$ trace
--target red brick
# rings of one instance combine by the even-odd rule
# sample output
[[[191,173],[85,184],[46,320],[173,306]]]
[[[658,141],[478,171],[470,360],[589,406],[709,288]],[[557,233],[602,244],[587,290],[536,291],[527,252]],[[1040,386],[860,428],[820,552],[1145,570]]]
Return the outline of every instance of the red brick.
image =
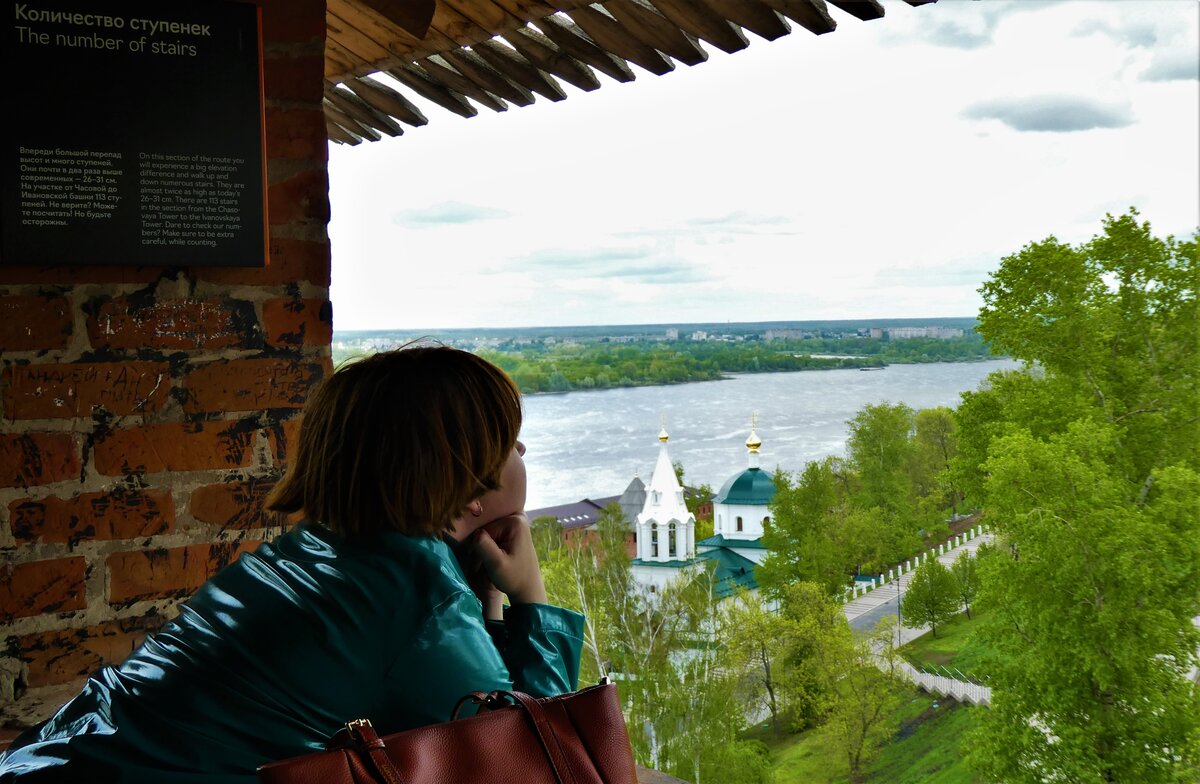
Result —
[[[310,299],[274,299],[263,302],[263,324],[267,343],[272,346],[329,346],[332,339],[332,305],[328,300]]]
[[[41,500],[21,500],[10,503],[10,524],[15,538],[19,541],[55,543],[70,543],[95,539],[108,540],[144,537],[173,531],[176,519],[173,498],[168,490],[144,490],[132,488],[118,488],[112,491],[80,494],[66,499],[51,496]]]
[[[163,362],[124,362],[120,363],[94,363],[13,365],[4,369],[3,375],[5,382],[4,403],[5,415],[11,419],[70,418],[89,417],[94,406],[100,406],[114,414],[123,415],[156,411],[167,401],[171,384],[168,364]]]
[[[23,433],[19,434],[0,434],[0,487],[28,487],[76,478],[81,474],[80,450],[73,435],[68,433]]]
[[[302,420],[301,415],[282,421],[268,431],[268,435],[272,450],[279,464],[286,464],[289,455],[293,453],[298,443]]]
[[[61,559],[47,560],[0,566],[0,620],[7,622],[17,618],[34,616],[46,613],[86,609],[86,595],[84,582],[87,569],[86,558],[79,556]]]
[[[96,303],[88,309],[87,328],[91,345],[96,348],[135,349],[143,348],[166,349],[213,349],[253,345],[260,332],[252,303],[240,300],[216,299],[155,300],[144,304],[132,302],[127,297]]]
[[[248,466],[252,459],[252,445],[257,425],[253,421],[190,423],[164,423],[116,430],[97,439],[94,450],[95,465],[98,472],[105,475],[116,476],[134,473],[155,473],[165,471],[188,471],[212,469],[230,469]]]
[[[291,360],[258,358],[254,359],[224,360],[208,363],[188,373],[184,380],[186,394],[184,406],[189,413],[208,412],[245,411],[280,408],[302,408],[311,387],[321,379],[322,373],[319,364],[303,363]]]
[[[107,563],[109,574],[109,602],[113,604],[126,604],[141,600],[161,598],[185,598],[193,593],[214,574],[236,559],[243,552],[252,551],[260,544],[259,540],[233,543],[200,544],[168,549],[141,550],[118,553],[108,556]]]
[[[31,295],[27,296],[0,296],[0,351],[36,351],[66,348],[70,343],[73,330],[73,316],[70,304],[66,298]]]
[[[299,43],[324,40],[326,33],[325,0],[264,0],[260,4],[262,12],[264,42]]]
[[[140,644],[148,632],[158,628],[165,622],[161,616],[151,615],[146,617],[123,619],[80,629],[63,629],[27,635],[17,639],[18,656],[28,664],[30,688],[66,683],[94,672],[104,665],[119,663]]]
[[[268,187],[268,221],[270,225],[297,223],[328,223],[330,216],[330,209],[328,195],[328,179],[326,169],[322,168],[298,173]]]
[[[319,106],[323,99],[324,57],[318,54],[303,56],[292,56],[280,53],[270,53],[264,57],[264,93],[267,98],[273,100],[302,101]],[[322,123],[322,136],[324,136],[324,127]]]
[[[189,508],[193,517],[199,521],[219,526],[223,529],[246,529],[281,526],[284,519],[281,514],[265,510],[263,501],[274,487],[277,480],[273,477],[253,477],[244,481],[237,481],[199,487],[192,494]]]
[[[287,109],[267,108],[266,113],[266,147],[268,158],[274,160],[280,159],[316,161],[326,161],[328,157],[328,141],[324,115],[318,105],[310,109]]]
[[[284,285],[304,281],[327,288],[330,283],[330,247],[327,241],[312,241],[278,238],[272,238],[269,245],[270,256],[268,265],[262,268],[208,267],[197,269],[195,274],[199,280],[226,285]]]

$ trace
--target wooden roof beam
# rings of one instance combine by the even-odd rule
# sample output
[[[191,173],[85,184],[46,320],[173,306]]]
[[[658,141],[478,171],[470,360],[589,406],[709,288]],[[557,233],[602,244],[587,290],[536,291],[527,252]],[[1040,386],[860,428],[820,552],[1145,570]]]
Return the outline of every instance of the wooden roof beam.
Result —
[[[528,27],[522,27],[505,34],[504,39],[527,60],[541,70],[555,75],[585,91],[595,90],[600,87],[600,82],[589,67],[557,48],[551,40],[538,31]]]
[[[550,15],[533,21],[538,29],[564,52],[572,56],[620,82],[629,82],[635,80],[635,75],[624,60],[596,45],[581,28],[567,18],[556,15]]]
[[[375,109],[345,88],[327,82],[324,91],[325,99],[354,120],[360,125],[378,130],[390,136],[398,136],[403,134],[403,129],[389,116]]]
[[[584,5],[570,11],[569,15],[587,35],[600,47],[642,67],[657,75],[663,75],[674,70],[674,63],[654,48],[635,36],[609,15],[591,6]]]
[[[750,42],[737,26],[699,0],[650,0],[654,7],[666,18],[685,32],[710,43],[725,52],[732,53],[746,48]]]
[[[382,134],[374,129],[362,125],[326,99],[323,104],[323,109],[327,117],[347,131],[368,141],[377,141],[382,138]]]
[[[761,0],[767,5],[800,25],[811,32],[818,35],[834,31],[837,26],[837,22],[829,13],[825,0]]]
[[[791,29],[785,19],[767,4],[758,0],[704,0],[713,10],[739,25],[768,40],[775,40],[790,33]]]
[[[358,4],[373,10],[393,24],[418,38],[424,37],[435,15],[436,0],[357,0]]]
[[[386,72],[391,76],[420,95],[450,111],[463,117],[469,118],[477,115],[478,110],[467,100],[466,96],[438,81],[417,65],[406,64],[391,68]],[[498,99],[496,111],[505,111],[508,106]]]
[[[884,9],[877,0],[828,0],[835,6],[864,21],[869,21],[884,17]]]
[[[356,145],[362,142],[361,138],[345,130],[335,123],[329,117],[325,117],[325,121],[328,138],[338,143],[352,145]]]
[[[520,85],[514,84],[493,68],[477,54],[464,48],[443,53],[442,57],[466,78],[485,88],[489,92],[519,106],[526,106],[534,103],[535,99],[532,91]]]
[[[699,44],[698,40],[674,25],[645,0],[608,0],[604,7],[614,18],[635,36],[649,46],[690,66],[707,61],[709,55]]]
[[[341,28],[352,27],[367,37],[386,45],[392,55],[410,61],[426,55],[427,53],[457,46],[455,42],[433,29],[428,30],[424,38],[417,38],[370,10],[350,0],[328,0],[327,19],[335,19]]]
[[[524,87],[553,101],[561,101],[567,97],[561,86],[550,77],[532,65],[515,51],[494,41],[487,41],[473,46],[472,50],[511,82]]]
[[[350,90],[366,103],[381,112],[413,126],[425,126],[429,121],[418,108],[400,93],[370,77],[362,77],[344,82],[343,86]]]
[[[447,59],[440,55],[432,55],[418,63],[435,79],[441,81],[450,87],[468,97],[496,111],[504,111],[508,108],[507,103],[503,98],[492,93],[466,75],[458,71]]]

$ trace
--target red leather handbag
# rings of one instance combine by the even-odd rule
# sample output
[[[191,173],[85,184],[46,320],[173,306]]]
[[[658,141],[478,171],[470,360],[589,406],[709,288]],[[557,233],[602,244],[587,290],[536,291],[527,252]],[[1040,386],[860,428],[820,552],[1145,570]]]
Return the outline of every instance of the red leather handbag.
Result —
[[[450,721],[379,738],[367,719],[352,721],[333,740],[327,750],[261,766],[258,771],[259,784],[513,784],[636,784],[637,778],[630,744],[615,685],[604,681],[595,686],[552,698],[535,698],[517,691],[475,692],[461,699]],[[461,719],[456,718],[465,704],[480,705],[479,714]]]

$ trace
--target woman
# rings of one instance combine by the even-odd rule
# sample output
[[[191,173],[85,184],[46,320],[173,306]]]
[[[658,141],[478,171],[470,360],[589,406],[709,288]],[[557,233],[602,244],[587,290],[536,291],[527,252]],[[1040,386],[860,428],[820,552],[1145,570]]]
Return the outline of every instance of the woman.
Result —
[[[180,614],[118,666],[103,668],[53,718],[22,736],[0,760],[0,782],[142,782],[158,784],[250,784],[260,764],[322,749],[329,737],[349,720],[368,717],[381,735],[448,719],[456,700],[472,690],[517,689],[544,697],[576,688],[583,617],[548,604],[523,507],[525,486],[519,391],[501,370],[470,353],[442,347],[416,347],[383,353],[340,368],[312,395],[289,471],[268,500],[268,508],[284,513],[303,513],[305,521],[213,577],[180,609]],[[512,603],[502,610],[501,591]]]

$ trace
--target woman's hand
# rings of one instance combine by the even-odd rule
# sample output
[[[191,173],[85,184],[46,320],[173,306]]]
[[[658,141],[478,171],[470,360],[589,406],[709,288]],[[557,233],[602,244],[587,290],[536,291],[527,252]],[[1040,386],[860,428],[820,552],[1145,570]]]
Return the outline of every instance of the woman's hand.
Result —
[[[469,539],[470,551],[478,557],[495,588],[507,595],[514,604],[547,603],[547,598],[533,541],[529,522],[523,514],[513,514],[493,521],[482,527]]]

